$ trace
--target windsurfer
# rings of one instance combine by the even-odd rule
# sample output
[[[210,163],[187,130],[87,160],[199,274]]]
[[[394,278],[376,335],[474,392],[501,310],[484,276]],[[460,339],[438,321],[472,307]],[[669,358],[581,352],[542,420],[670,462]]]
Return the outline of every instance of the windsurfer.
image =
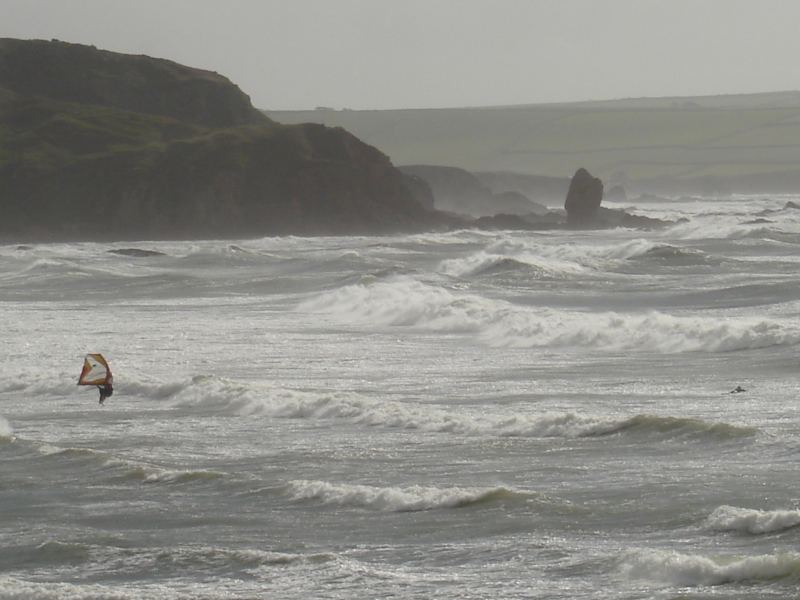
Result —
[[[98,385],[99,395],[99,404],[104,404],[105,399],[113,395],[113,385],[109,382],[102,385]]]
[[[87,354],[84,360],[84,364],[78,380],[78,385],[93,385],[97,387],[99,391],[99,404],[104,404],[104,401],[113,394],[113,377],[110,367],[102,354]]]

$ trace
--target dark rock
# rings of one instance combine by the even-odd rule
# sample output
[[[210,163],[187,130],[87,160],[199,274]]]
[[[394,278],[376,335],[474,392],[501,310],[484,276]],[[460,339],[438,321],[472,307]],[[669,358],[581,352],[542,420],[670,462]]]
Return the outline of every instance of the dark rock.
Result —
[[[597,215],[603,196],[603,184],[600,179],[592,176],[586,169],[580,168],[576,172],[571,181],[564,206],[567,213],[567,221],[570,226],[593,226],[597,224]]]
[[[604,207],[600,207],[595,217],[594,226],[606,228],[623,227],[638,229],[650,229],[662,227],[672,223],[659,219],[632,214],[622,209],[609,209]]]
[[[523,215],[498,214],[493,216],[482,217],[475,220],[473,226],[480,229],[493,230],[501,229],[516,230],[548,230],[565,228],[566,224],[565,215],[560,212],[551,211],[544,214],[530,213]]]

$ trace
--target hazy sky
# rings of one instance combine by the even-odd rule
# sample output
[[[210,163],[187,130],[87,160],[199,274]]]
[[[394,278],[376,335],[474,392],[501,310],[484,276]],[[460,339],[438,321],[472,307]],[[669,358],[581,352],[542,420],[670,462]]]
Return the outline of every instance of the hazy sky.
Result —
[[[718,94],[800,89],[800,0],[0,0],[0,37],[57,39],[88,44],[115,51],[147,54],[222,73],[250,95],[256,107],[274,109],[315,107],[386,108],[496,105],[632,97]]]

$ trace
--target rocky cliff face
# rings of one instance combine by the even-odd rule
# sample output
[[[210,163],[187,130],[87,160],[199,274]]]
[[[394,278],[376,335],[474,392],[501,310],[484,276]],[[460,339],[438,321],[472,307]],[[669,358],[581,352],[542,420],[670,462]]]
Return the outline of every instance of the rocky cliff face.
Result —
[[[253,109],[248,98],[222,76],[147,57],[121,55],[83,46],[55,42],[0,40],[0,141],[0,239],[10,240],[228,237],[276,234],[344,234],[418,230],[448,224],[448,217],[424,207],[433,203],[429,189],[399,172],[382,153],[339,128],[310,125],[285,126],[274,123]]]

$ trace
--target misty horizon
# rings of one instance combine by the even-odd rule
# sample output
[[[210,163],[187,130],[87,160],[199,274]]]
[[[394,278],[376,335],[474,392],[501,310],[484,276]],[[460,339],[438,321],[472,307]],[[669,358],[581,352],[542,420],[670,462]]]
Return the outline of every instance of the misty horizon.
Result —
[[[764,93],[800,89],[800,78],[793,61],[800,48],[794,29],[800,15],[800,6],[785,0],[770,1],[768,9],[743,0],[706,0],[699,2],[648,0],[610,0],[600,3],[581,0],[490,3],[482,0],[396,3],[348,0],[333,3],[314,0],[222,3],[179,0],[166,4],[149,1],[133,3],[87,0],[77,12],[70,4],[52,0],[5,0],[0,36],[24,39],[57,39],[129,54],[143,54],[223,74],[249,95],[256,107],[267,110],[308,110],[319,106],[367,110],[531,105],[646,98],[677,98]]]

